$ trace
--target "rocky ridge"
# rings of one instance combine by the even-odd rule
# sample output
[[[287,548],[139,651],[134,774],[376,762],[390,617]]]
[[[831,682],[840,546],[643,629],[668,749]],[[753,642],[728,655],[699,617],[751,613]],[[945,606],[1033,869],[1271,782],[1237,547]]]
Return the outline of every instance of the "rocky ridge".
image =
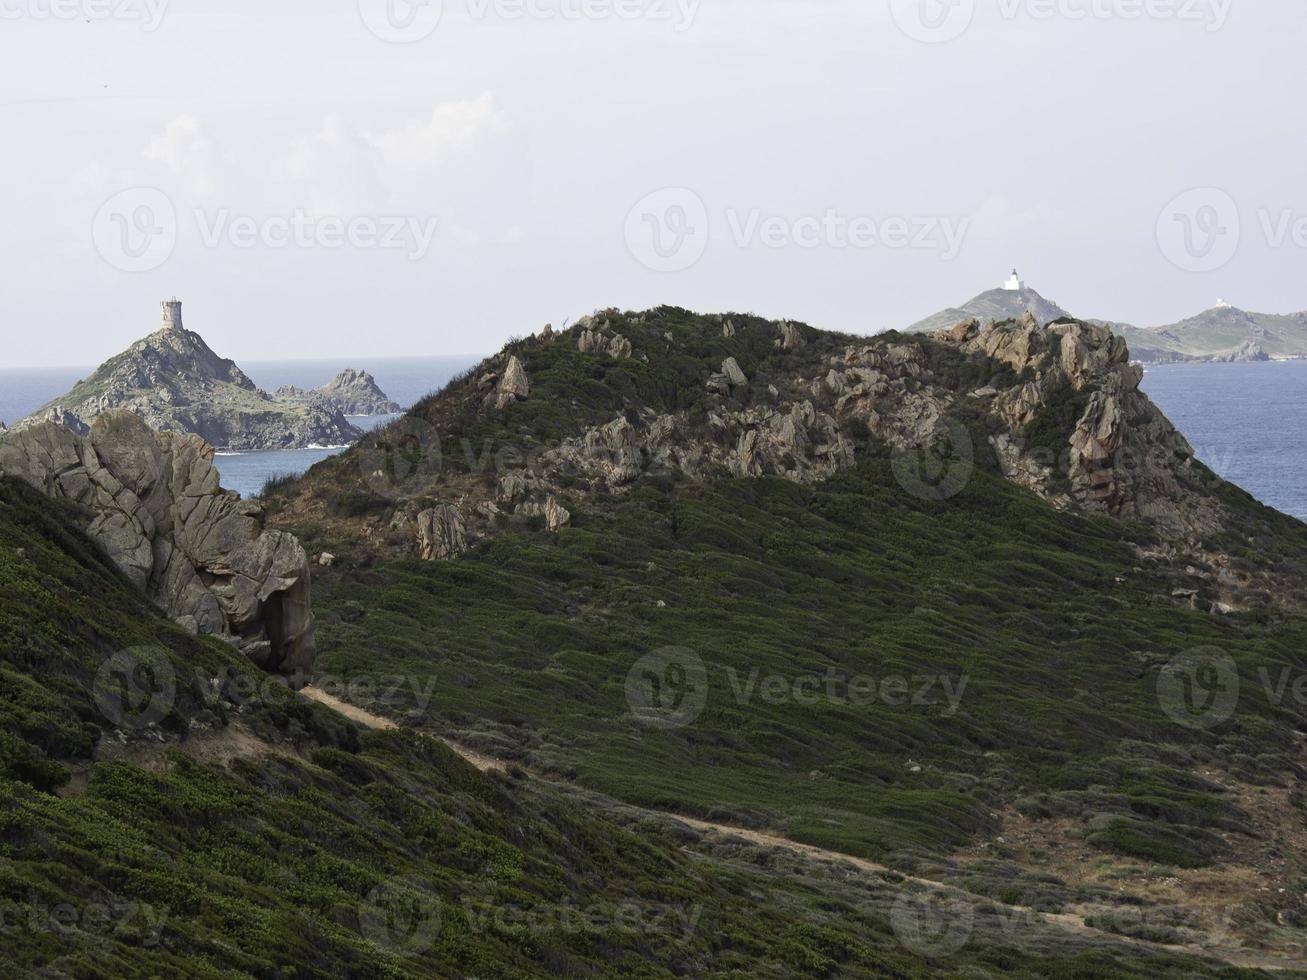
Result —
[[[83,437],[50,422],[0,436],[0,474],[22,479],[48,496],[72,502],[85,510],[85,529],[126,577],[185,629],[231,641],[261,668],[286,674],[308,670],[315,654],[308,557],[295,536],[267,528],[260,506],[221,489],[211,447],[194,435],[151,431],[137,415],[123,410],[98,413]]]
[[[380,514],[361,519],[363,537],[379,548],[403,547],[426,559],[450,559],[504,528],[526,523],[553,530],[646,480],[699,483],[729,478],[775,476],[801,483],[821,481],[871,455],[889,455],[904,492],[943,501],[962,490],[976,467],[985,466],[1041,496],[1054,506],[1148,525],[1164,543],[1153,553],[1186,567],[1183,599],[1226,612],[1262,602],[1256,583],[1210,543],[1239,524],[1212,490],[1219,482],[1196,458],[1185,440],[1139,388],[1142,375],[1123,340],[1104,326],[1066,318],[1043,326],[1031,315],[997,323],[969,319],[931,335],[840,336],[797,324],[742,316],[694,317],[681,311],[603,312],[564,330],[520,340],[374,438],[383,458],[410,459],[401,481],[393,464],[377,465],[377,453],[349,453],[330,464],[342,484],[328,491],[312,475],[288,495],[301,497],[297,509],[321,507],[325,498],[359,481],[388,500]],[[658,375],[674,366],[696,382],[659,397],[626,396],[622,410],[587,412],[578,409],[576,373],[598,378]],[[473,429],[489,434],[479,457],[455,452],[451,436]],[[540,439],[525,420],[561,410],[556,437]],[[664,317],[678,321],[675,331],[659,328]],[[554,381],[566,364],[567,384]],[[557,401],[571,397],[572,411]]]

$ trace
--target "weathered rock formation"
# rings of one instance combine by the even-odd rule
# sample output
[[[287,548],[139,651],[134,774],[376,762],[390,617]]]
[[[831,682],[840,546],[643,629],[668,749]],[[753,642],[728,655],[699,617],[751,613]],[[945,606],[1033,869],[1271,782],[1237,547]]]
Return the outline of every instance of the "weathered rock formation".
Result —
[[[419,556],[424,560],[447,560],[462,554],[467,547],[464,523],[457,509],[448,504],[420,512],[416,518],[416,534]]]
[[[347,368],[326,384],[310,391],[291,385],[280,386],[273,394],[274,398],[285,402],[305,401],[315,398],[321,399],[332,409],[346,416],[365,416],[395,414],[402,411],[401,406],[389,398],[379,387],[371,374],[357,369]]]
[[[308,670],[314,658],[309,559],[295,536],[266,528],[260,506],[221,489],[211,447],[197,437],[168,432],[153,433],[133,412],[110,411],[98,414],[83,437],[55,424],[38,425],[0,437],[0,473],[20,478],[51,497],[68,500],[86,509],[88,535],[100,544],[117,567],[175,621],[193,632],[221,637],[237,646],[265,670],[288,673]]]
[[[516,356],[511,356],[499,382],[496,394],[496,406],[501,409],[516,401],[525,400],[529,397],[530,387],[525,369],[520,359]]]
[[[51,421],[84,436],[96,415],[118,408],[135,413],[152,429],[195,435],[217,448],[236,450],[303,448],[316,445],[343,445],[355,441],[363,433],[346,420],[341,411],[322,398],[278,400],[261,390],[231,360],[218,357],[198,334],[183,328],[179,301],[164,302],[162,327],[101,365],[92,375],[13,426],[16,430]]]

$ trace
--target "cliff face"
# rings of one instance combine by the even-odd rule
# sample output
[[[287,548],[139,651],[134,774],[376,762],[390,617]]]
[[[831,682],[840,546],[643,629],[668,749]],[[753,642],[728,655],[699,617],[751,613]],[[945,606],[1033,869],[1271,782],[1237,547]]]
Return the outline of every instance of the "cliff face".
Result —
[[[301,448],[313,445],[343,445],[357,439],[362,432],[350,424],[339,409],[322,400],[280,401],[263,392],[232,361],[215,354],[198,334],[183,328],[179,321],[170,323],[102,364],[91,376],[15,425],[16,430],[45,422],[56,422],[83,436],[96,415],[115,408],[133,412],[154,429],[196,435],[212,446],[233,450]]]
[[[260,507],[220,488],[212,448],[197,437],[168,432],[154,433],[131,412],[110,411],[97,415],[84,437],[55,424],[42,424],[0,437],[0,474],[18,477],[51,497],[69,500],[87,509],[87,530],[129,580],[156,602],[174,621],[194,632],[222,637],[239,647],[255,663],[267,670],[291,673],[310,668],[314,654],[309,565],[306,553],[292,534],[266,529]]]

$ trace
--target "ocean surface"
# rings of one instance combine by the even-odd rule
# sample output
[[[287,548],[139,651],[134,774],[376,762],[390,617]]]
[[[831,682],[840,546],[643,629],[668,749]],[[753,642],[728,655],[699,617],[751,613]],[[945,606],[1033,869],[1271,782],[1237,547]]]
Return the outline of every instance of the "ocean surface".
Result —
[[[1248,364],[1206,364],[1148,367],[1142,387],[1187,438],[1199,456],[1214,471],[1279,510],[1307,521],[1307,360]],[[254,381],[269,392],[286,383],[306,388],[321,386],[346,367],[359,367],[372,373],[385,393],[406,408],[480,360],[472,355],[459,357],[369,358],[249,362],[241,366]],[[225,486],[247,496],[256,495],[270,476],[300,473],[344,447],[223,454],[216,459]],[[0,369],[0,421],[19,419],[70,388],[92,368]],[[385,423],[390,416],[351,419],[364,429]]]
[[[1169,365],[1148,368],[1141,387],[1187,438],[1199,458],[1219,475],[1271,506],[1307,522],[1307,360],[1262,363]]]
[[[393,400],[406,408],[445,385],[450,379],[482,360],[478,355],[442,357],[386,358],[360,358],[241,362],[240,367],[259,386],[270,393],[285,383],[310,388],[322,386],[349,366],[373,373],[379,387]],[[224,485],[246,497],[257,495],[268,478],[281,475],[298,475],[319,461],[342,451],[344,447],[326,447],[318,449],[284,450],[217,454],[215,459]],[[0,368],[0,421],[10,422],[25,416],[69,389],[95,369],[91,366],[61,368],[11,369]],[[349,417],[354,424],[366,430],[385,423],[395,416]]]

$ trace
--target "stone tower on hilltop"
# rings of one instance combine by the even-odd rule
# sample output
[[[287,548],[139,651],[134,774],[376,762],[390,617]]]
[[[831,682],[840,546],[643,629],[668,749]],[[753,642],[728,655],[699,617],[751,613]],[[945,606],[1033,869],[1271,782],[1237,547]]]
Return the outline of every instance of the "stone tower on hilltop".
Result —
[[[183,329],[182,310],[182,302],[174,297],[161,303],[161,329],[174,329],[179,331]]]

